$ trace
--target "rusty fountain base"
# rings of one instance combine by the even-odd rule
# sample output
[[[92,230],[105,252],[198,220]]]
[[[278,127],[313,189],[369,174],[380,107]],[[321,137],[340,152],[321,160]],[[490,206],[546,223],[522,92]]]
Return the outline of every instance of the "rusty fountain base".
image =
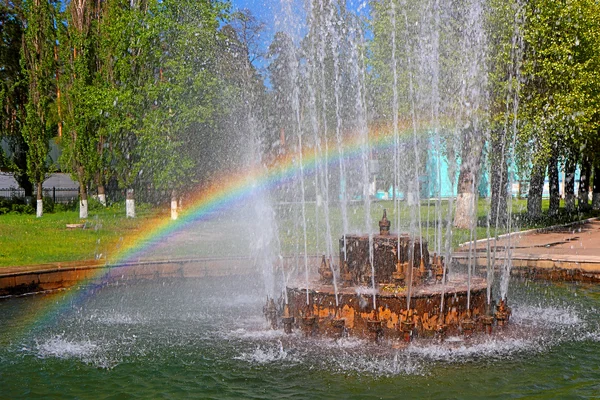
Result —
[[[307,290],[302,287],[287,287],[287,293],[290,311],[296,321],[295,328],[306,330],[302,321],[309,316],[311,322],[310,335],[321,334],[336,337],[340,335],[341,320],[345,334],[358,337],[400,339],[408,342],[413,336],[433,338],[441,333],[450,335],[486,331],[486,281],[480,278],[473,278],[471,284],[470,310],[467,306],[467,289],[463,276],[458,275],[449,279],[444,289],[441,284],[425,284],[413,287],[411,295],[410,308],[407,308],[407,288],[393,285],[378,285],[373,308],[373,289],[365,287],[339,287],[337,303],[333,286],[317,282],[308,291],[309,304],[307,308]],[[440,311],[443,290],[445,290],[443,316]],[[473,326],[465,326],[464,321],[472,320]]]
[[[463,334],[468,337],[479,332],[492,333],[492,325],[503,327],[509,322],[510,310],[502,301],[494,314],[491,307],[486,307],[487,291],[487,281],[480,277],[472,276],[468,285],[469,278],[463,274],[451,274],[447,276],[443,257],[429,254],[426,241],[403,234],[389,235],[390,223],[384,211],[379,235],[347,235],[340,240],[340,267],[335,267],[333,260],[323,257],[317,276],[308,285],[300,279],[298,284],[291,284],[286,288],[288,302],[282,315],[286,332],[291,332],[293,328],[302,330],[306,335],[322,334],[334,337],[340,337],[345,335],[368,338],[378,341],[383,338],[411,341],[414,336],[429,338]],[[337,297],[333,282],[334,274],[337,278]],[[272,325],[276,325],[269,316],[265,314]]]

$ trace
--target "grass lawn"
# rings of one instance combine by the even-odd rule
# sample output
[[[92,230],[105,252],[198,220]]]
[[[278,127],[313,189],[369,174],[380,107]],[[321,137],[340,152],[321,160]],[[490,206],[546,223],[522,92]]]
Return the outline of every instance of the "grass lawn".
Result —
[[[80,223],[78,211],[68,211],[46,214],[41,218],[37,218],[33,215],[0,215],[0,267],[96,259],[103,259],[115,252],[126,238],[139,233],[142,226],[147,225],[150,219],[157,218],[156,212],[152,211],[139,212],[136,219],[127,219],[124,215],[124,210],[110,209],[90,210],[89,217],[86,221],[86,229],[67,229],[66,224]]]
[[[45,214],[39,219],[32,215],[0,215],[0,267],[98,259],[109,260],[124,246],[130,244],[142,233],[169,218],[168,209],[152,210],[142,207],[138,207],[138,217],[134,219],[125,219],[125,210],[117,205],[106,209],[100,208],[91,210],[84,229],[66,230],[66,223],[79,223],[78,212],[74,211]],[[143,258],[231,256],[254,256],[255,250],[260,245],[261,235],[260,222],[257,229],[256,218],[241,209],[239,213],[231,211],[188,225],[152,245],[143,254]],[[277,217],[282,254],[291,255],[304,250],[303,226],[300,222],[301,205],[277,205],[275,209]],[[326,252],[326,218],[323,207],[317,208],[316,203],[307,203],[305,209],[308,254],[321,254]],[[529,221],[525,218],[526,200],[513,200],[513,231],[559,224],[587,218],[594,214],[569,214],[563,213],[553,217],[546,216],[538,221]],[[392,231],[409,231],[412,209],[403,204],[400,209],[400,229],[398,229],[393,201],[372,202],[370,221],[372,233],[378,231],[378,223],[385,208],[392,223]],[[435,250],[436,228],[435,202],[423,201],[420,210],[422,224],[421,233],[430,243],[430,252]],[[367,231],[363,204],[353,204],[348,207],[349,233],[355,233]],[[333,251],[338,252],[338,240],[344,234],[340,206],[331,206],[329,217]],[[487,216],[489,205],[486,199],[481,199],[478,205],[478,226],[475,233],[479,239],[487,236]],[[470,240],[470,230],[452,229],[452,246]],[[443,200],[441,210],[443,227],[442,247],[445,242],[448,202]],[[547,209],[549,203],[545,200],[542,208]]]

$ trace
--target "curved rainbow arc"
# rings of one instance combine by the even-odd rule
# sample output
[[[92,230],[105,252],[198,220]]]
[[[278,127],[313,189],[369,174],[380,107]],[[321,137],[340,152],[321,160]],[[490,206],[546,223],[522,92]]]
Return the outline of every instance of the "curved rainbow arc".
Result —
[[[234,205],[250,197],[258,190],[264,190],[276,187],[294,178],[300,168],[298,154],[290,153],[281,158],[270,167],[255,168],[243,173],[233,174],[197,193],[190,201],[191,206],[174,221],[167,218],[158,224],[154,222],[142,227],[140,234],[128,240],[130,244],[126,244],[110,258],[108,265],[118,265],[136,261],[147,249],[169,236],[183,230],[188,226],[199,221],[210,219],[212,213]],[[17,339],[23,337],[35,327],[42,327],[64,312],[72,308],[74,304],[80,304],[92,294],[92,290],[65,290],[51,294],[46,302],[33,312],[21,317],[0,343]],[[365,142],[364,137],[354,135],[346,138],[343,144],[344,158],[352,159],[362,155]],[[371,134],[368,144],[370,150],[380,150],[394,146],[394,138],[389,130],[382,130]],[[302,157],[304,174],[313,174],[320,163],[316,149],[304,149]],[[98,268],[97,272],[90,277],[83,279],[79,284],[92,282],[100,280],[110,272],[110,268]],[[334,144],[325,163],[337,162],[340,156]],[[412,134],[412,130],[403,128],[402,135]]]

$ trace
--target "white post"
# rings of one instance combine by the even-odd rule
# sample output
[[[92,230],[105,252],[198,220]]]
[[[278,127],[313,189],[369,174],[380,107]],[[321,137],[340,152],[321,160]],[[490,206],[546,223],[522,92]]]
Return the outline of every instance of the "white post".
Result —
[[[83,199],[81,200],[80,201],[80,219],[87,219],[88,217],[88,201],[87,199]]]
[[[132,189],[127,189],[126,202],[126,217],[129,218],[135,218],[135,209],[134,190]]]
[[[172,220],[176,220],[178,217],[178,204],[177,200],[173,198],[171,201],[171,218]]]
[[[42,199],[38,199],[37,202],[36,213],[36,217],[39,218],[43,216],[43,201]]]

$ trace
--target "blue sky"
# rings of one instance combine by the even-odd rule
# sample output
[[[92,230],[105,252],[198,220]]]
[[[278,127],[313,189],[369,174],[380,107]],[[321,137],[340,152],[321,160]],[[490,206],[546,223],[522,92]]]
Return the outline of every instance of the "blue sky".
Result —
[[[281,0],[230,0],[234,10],[247,8],[251,11],[253,15],[266,24],[266,28],[263,35],[264,42],[267,47],[273,36],[277,30],[277,25],[283,23],[282,9]],[[368,15],[369,9],[368,0],[345,0],[348,8],[357,11],[363,15]],[[302,7],[304,0],[287,0],[293,2],[298,7]],[[296,18],[303,19],[301,12],[297,10]],[[296,21],[300,23],[303,21]]]
[[[275,14],[280,10],[279,0],[232,0],[232,5],[234,10],[249,9],[256,18],[266,24],[265,30],[262,35],[264,42],[264,49],[266,50],[276,31],[275,26]]]

